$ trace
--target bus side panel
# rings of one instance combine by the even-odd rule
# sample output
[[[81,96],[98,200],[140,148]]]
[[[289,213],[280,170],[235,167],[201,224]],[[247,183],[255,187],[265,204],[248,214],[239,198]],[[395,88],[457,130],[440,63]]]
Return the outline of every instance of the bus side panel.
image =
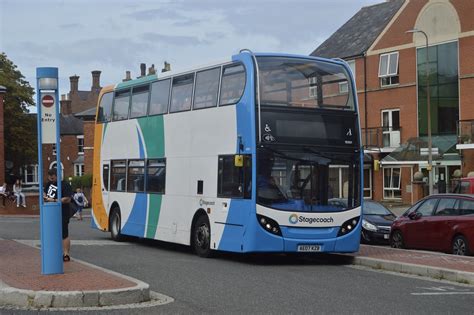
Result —
[[[108,219],[107,210],[105,207],[104,201],[102,197],[103,182],[101,166],[101,153],[102,147],[103,133],[106,130],[107,124],[96,124],[94,134],[94,142],[93,165],[93,177],[92,200],[92,215],[91,224],[92,226],[102,230],[108,230]]]
[[[226,251],[243,252],[243,237],[246,225],[250,215],[252,206],[252,200],[246,200],[232,199],[230,203],[228,214],[226,221],[226,223],[231,222],[243,222],[243,224],[235,225],[237,224],[223,224],[223,230],[221,238],[219,243],[218,250]]]

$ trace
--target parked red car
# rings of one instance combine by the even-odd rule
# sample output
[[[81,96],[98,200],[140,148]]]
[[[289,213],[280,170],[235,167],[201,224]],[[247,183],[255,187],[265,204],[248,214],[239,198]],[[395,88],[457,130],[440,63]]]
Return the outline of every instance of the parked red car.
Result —
[[[390,243],[393,248],[412,248],[439,251],[461,255],[469,255],[474,253],[474,195],[460,194],[439,194],[426,197],[407,210],[403,215],[399,217],[391,225]]]
[[[456,186],[454,190],[454,193],[467,194],[474,194],[474,177],[471,177],[467,178],[461,178]]]

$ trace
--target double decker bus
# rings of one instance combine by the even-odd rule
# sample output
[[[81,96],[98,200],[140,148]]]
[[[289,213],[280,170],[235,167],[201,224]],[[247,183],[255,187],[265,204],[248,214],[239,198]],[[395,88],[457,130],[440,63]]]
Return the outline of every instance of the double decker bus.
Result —
[[[110,232],[112,239],[118,240],[127,235],[189,245],[199,256],[208,257],[216,250],[242,253],[255,252],[355,252],[359,249],[361,220],[363,152],[361,148],[359,118],[354,81],[349,66],[343,61],[287,54],[255,53],[244,49],[228,60],[217,64],[177,73],[168,72],[143,77],[103,88],[99,97],[94,140],[92,226]]]

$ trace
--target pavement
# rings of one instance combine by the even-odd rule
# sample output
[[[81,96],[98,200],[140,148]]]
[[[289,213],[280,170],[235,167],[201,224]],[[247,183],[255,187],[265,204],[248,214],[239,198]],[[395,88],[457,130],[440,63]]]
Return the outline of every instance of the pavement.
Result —
[[[173,299],[150,291],[148,284],[136,279],[78,260],[73,257],[71,261],[64,263],[64,273],[55,275],[41,275],[41,251],[36,247],[12,240],[6,240],[0,239],[0,314],[2,308],[47,309],[99,308],[132,304],[139,305],[161,299],[158,304],[170,303]],[[385,246],[361,245],[359,252],[352,255],[354,265],[369,267],[375,269],[427,277],[442,280],[446,280],[464,284],[474,285],[474,257],[457,256],[441,253],[415,250],[395,249]]]

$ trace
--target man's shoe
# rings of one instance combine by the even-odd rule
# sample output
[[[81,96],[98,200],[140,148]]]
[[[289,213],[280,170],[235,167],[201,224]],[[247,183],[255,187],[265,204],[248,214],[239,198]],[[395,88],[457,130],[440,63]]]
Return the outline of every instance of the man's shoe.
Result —
[[[26,208],[26,205],[21,205],[25,208]]]

